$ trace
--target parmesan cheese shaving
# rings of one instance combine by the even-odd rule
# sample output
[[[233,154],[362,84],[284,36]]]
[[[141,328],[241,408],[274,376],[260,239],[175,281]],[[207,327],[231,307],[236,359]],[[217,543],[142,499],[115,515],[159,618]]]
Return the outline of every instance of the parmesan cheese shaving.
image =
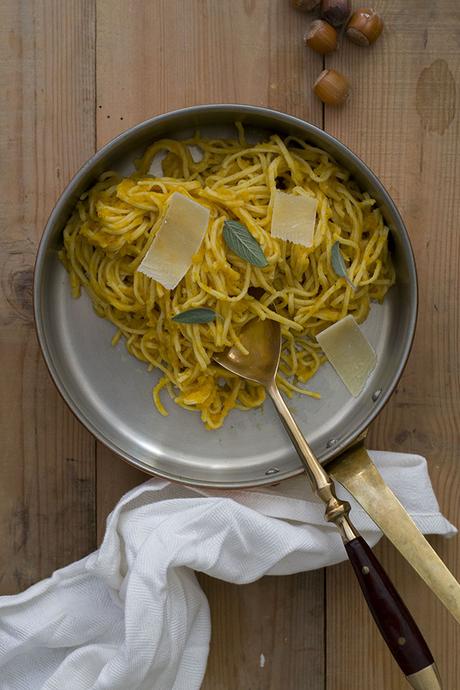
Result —
[[[174,192],[170,197],[168,207],[159,229],[149,249],[139,267],[139,271],[161,283],[167,289],[174,289],[184,276],[191,265],[193,256],[199,249],[208,225],[210,214],[210,210],[195,201],[178,192]]]
[[[352,315],[348,315],[343,319],[331,325],[316,336],[317,340],[328,359],[352,395],[356,397],[360,394],[369,376],[376,364],[376,353],[359,327]]]
[[[274,191],[274,200],[271,227],[271,236],[309,247],[313,246],[313,241],[316,217],[317,203],[317,199],[312,197],[291,194],[278,190]]]

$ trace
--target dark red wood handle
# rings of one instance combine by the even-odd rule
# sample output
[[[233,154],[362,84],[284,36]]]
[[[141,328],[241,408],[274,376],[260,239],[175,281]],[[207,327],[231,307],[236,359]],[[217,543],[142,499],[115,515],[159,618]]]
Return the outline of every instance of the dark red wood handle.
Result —
[[[434,663],[431,653],[419,629],[391,581],[370,548],[361,536],[348,542],[345,546],[350,560],[373,617],[384,639],[398,664],[405,675],[411,675]]]

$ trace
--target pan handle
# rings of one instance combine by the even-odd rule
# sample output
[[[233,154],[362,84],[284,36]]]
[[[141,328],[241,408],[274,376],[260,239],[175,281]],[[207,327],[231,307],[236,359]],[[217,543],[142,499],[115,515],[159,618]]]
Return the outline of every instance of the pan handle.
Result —
[[[412,687],[422,690],[441,690],[441,685],[433,657],[418,627],[385,571],[368,545],[360,535],[344,545],[371,613],[389,649]]]
[[[369,455],[362,442],[358,442],[326,465],[327,469],[334,479],[344,486],[363,508],[444,605],[460,625],[460,584],[423,535],[408,513],[385,482]]]
[[[318,461],[292,416],[273,379],[267,390],[284,425],[302,461],[315,492],[326,504],[325,518],[339,529],[349,557],[370,610],[385,641],[407,679],[418,690],[442,690],[432,655],[416,624],[381,565],[367,544],[355,529],[348,517],[350,507],[348,503],[337,498],[333,480]]]

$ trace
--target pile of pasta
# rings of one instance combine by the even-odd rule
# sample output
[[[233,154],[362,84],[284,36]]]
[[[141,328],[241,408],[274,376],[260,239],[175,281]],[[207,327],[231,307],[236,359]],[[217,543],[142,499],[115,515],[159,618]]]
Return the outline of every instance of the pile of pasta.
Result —
[[[213,354],[235,345],[244,351],[238,333],[254,317],[277,320],[281,325],[283,344],[277,384],[290,396],[295,392],[319,398],[319,394],[304,387],[325,359],[314,336],[326,327],[352,313],[358,324],[366,320],[372,300],[381,301],[394,281],[394,271],[388,247],[389,231],[373,198],[360,191],[348,173],[324,151],[293,137],[271,136],[268,140],[253,144],[247,143],[242,125],[238,125],[235,139],[204,139],[198,134],[186,141],[166,139],[155,142],[135,165],[135,172],[126,178],[107,171],[80,200],[64,231],[64,245],[59,255],[69,273],[73,297],[79,297],[81,286],[87,291],[97,314],[115,324],[114,345],[123,337],[130,353],[162,373],[152,392],[159,413],[167,414],[159,393],[166,388],[174,402],[188,410],[198,410],[207,429],[217,429],[233,407],[245,410],[259,406],[265,397],[263,388],[232,375],[213,362]],[[210,209],[211,216],[206,235],[187,273],[174,290],[169,290],[137,270],[151,244],[174,191],[187,195]],[[275,189],[294,194],[315,196],[318,202],[313,247],[307,247],[271,237],[271,217]],[[260,269],[231,252],[222,236],[224,220],[236,219],[246,227],[261,246],[269,264]],[[220,317],[209,323],[181,324],[171,319],[175,314],[196,307],[211,307]],[[331,260],[331,248],[337,240],[354,288],[335,272]],[[161,157],[162,176],[149,172]]]

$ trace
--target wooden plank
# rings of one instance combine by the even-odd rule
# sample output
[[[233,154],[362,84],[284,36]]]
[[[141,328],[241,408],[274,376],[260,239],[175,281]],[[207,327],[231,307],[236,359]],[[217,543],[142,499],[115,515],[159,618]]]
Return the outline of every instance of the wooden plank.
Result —
[[[124,494],[131,489],[141,484],[150,478],[149,476],[129,464],[98,442],[97,447],[97,490],[96,494],[97,516],[97,540],[100,545],[104,534],[106,519],[121,497]]]
[[[252,584],[243,586],[225,584],[200,574],[199,580],[210,601],[212,625],[211,649],[207,671],[202,690],[250,690],[278,690],[286,688],[290,690],[317,690],[324,688],[324,650],[323,615],[324,603],[323,594],[322,571],[282,577],[266,577]]]
[[[408,0],[404,4],[381,0],[376,5],[384,17],[386,27],[382,38],[368,51],[345,42],[339,53],[326,60],[327,67],[333,67],[350,76],[353,92],[350,100],[342,110],[326,109],[324,126],[363,158],[385,183],[405,218],[415,252],[419,272],[420,306],[416,340],[407,369],[390,403],[372,427],[369,447],[416,452],[427,456],[433,483],[443,511],[455,524],[460,524],[460,478],[458,471],[459,428],[458,423],[459,379],[458,374],[459,312],[458,308],[460,240],[457,227],[460,205],[458,191],[460,168],[459,144],[460,122],[455,106],[455,91],[460,79],[459,31],[460,19],[455,0],[441,0],[436,3]],[[354,690],[395,690],[406,686],[368,617],[347,564],[327,571],[327,689],[337,690],[352,686]],[[459,654],[460,630],[434,597],[388,544],[381,544],[377,550],[423,630],[437,660],[446,686],[457,687],[460,676]],[[436,537],[433,544],[451,569],[460,577],[460,539],[446,541]]]
[[[266,3],[255,0],[240,0],[230,3],[207,0],[158,0],[154,3],[144,0],[133,4],[123,0],[99,0],[97,7],[97,141],[100,146],[126,128],[156,114],[195,104],[222,102],[248,103],[280,109],[316,123],[322,123],[322,106],[311,94],[309,87],[322,68],[322,58],[303,47],[302,38],[308,20],[305,15],[290,8],[285,0],[278,0]]]
[[[197,0],[126,3],[122,0],[101,0],[97,6],[97,139],[98,147],[127,127],[158,113],[193,104],[211,102],[240,102],[271,106],[321,124],[322,107],[311,95],[308,87],[322,68],[322,58],[306,52],[301,43],[307,20],[304,15],[293,10],[285,0],[268,3],[246,0],[231,3]],[[247,587],[237,587],[202,577],[201,581],[209,599],[213,616],[213,640],[209,666],[203,689],[215,690],[235,688],[298,690],[299,686],[311,690],[324,688],[323,657],[323,572],[316,572],[289,578],[269,578]],[[98,527],[101,534],[106,516],[122,493],[144,479],[142,474],[127,466],[102,446],[98,446]],[[260,653],[265,654],[266,666],[260,669]]]
[[[0,114],[1,179],[0,290],[0,359],[3,365],[0,393],[0,437],[2,441],[2,459],[0,467],[0,519],[3,537],[0,546],[0,585],[2,593],[16,592],[90,551],[95,545],[95,445],[93,439],[76,421],[56,392],[42,361],[34,334],[32,306],[32,288],[34,256],[44,223],[58,195],[79,166],[94,150],[94,9],[92,0],[64,3],[49,0],[25,3],[4,0],[0,25],[0,90],[3,96]]]

